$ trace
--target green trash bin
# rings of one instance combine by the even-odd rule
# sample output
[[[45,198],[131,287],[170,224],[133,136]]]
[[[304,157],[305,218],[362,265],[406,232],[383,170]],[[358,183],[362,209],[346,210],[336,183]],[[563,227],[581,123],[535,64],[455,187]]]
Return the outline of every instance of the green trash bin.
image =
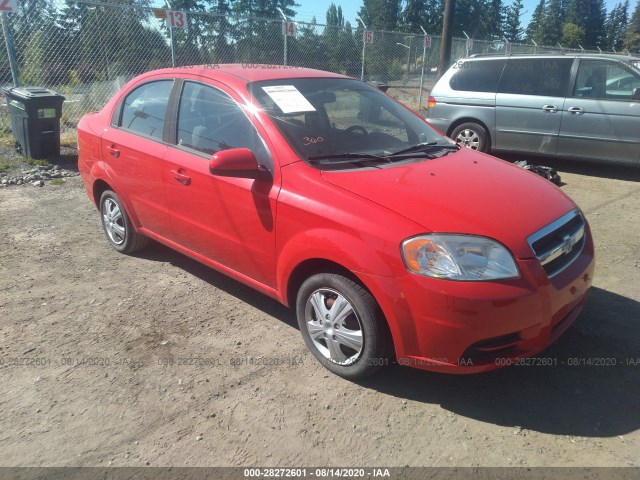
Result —
[[[64,96],[49,90],[38,87],[26,87],[8,88],[4,87],[3,92],[6,97],[11,120],[12,132],[16,140],[15,147],[17,152],[25,156],[36,158],[43,158],[58,157],[60,153],[60,121]]]

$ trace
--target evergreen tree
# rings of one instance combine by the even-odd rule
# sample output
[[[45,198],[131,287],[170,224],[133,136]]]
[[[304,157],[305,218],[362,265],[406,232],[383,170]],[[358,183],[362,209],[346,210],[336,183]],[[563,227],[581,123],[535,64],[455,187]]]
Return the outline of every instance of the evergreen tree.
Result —
[[[546,0],[540,0],[535,9],[532,15],[532,17],[526,29],[526,37],[528,40],[532,40],[539,44],[542,40],[542,30],[544,23],[544,19],[546,7]]]
[[[565,6],[566,14],[566,21],[574,24],[582,28],[585,33],[584,43],[583,47],[592,49],[606,41],[605,23],[607,15],[604,0],[569,0],[569,3]]]
[[[481,38],[493,39],[494,38],[502,38],[503,34],[503,25],[505,21],[505,9],[502,3],[502,0],[488,0],[484,10],[485,14],[483,17]]]
[[[420,32],[420,26],[424,27],[424,20],[426,7],[425,0],[408,0],[402,13],[402,26],[405,31],[410,32]]]
[[[628,23],[628,0],[625,0],[625,2],[616,4],[607,17],[607,20],[605,26],[606,39],[602,48],[608,50],[614,49],[617,51],[623,49],[623,39]]]
[[[522,14],[523,5],[522,0],[515,0],[513,4],[508,7],[505,19],[504,34],[507,39],[512,42],[518,42],[522,40],[523,30],[521,27],[520,18]]]
[[[631,51],[636,53],[640,52],[640,0],[636,4],[630,21],[628,25],[624,41],[625,47]]]
[[[401,0],[363,0],[363,4],[360,9],[359,14],[360,17],[370,29],[392,30],[398,30],[401,17]]]

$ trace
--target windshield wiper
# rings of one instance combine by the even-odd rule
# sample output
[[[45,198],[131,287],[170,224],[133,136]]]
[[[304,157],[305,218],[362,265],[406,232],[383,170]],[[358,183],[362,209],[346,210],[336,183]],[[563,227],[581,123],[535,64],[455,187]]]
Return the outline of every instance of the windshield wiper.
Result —
[[[308,161],[315,164],[335,164],[356,163],[353,161],[361,161],[357,163],[364,161],[374,161],[388,162],[390,161],[387,156],[383,156],[366,153],[345,152],[341,154],[321,155],[308,157]],[[333,159],[345,159],[340,161],[333,161]]]
[[[436,142],[428,142],[426,143],[420,143],[396,152],[389,154],[391,157],[399,155],[403,155],[408,153],[417,152],[424,152],[436,150],[448,150],[457,151],[461,148],[459,144],[439,144]]]

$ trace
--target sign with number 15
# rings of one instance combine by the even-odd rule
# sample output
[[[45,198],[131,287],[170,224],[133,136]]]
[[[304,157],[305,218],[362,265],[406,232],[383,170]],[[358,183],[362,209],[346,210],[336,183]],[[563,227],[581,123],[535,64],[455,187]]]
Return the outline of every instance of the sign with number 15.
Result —
[[[182,11],[178,11],[166,10],[167,18],[167,23],[168,27],[173,28],[187,28],[187,17],[186,12]]]

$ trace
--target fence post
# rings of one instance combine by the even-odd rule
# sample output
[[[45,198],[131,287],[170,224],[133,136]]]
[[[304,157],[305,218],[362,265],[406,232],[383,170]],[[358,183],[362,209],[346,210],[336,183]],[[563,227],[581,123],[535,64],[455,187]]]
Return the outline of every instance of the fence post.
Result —
[[[423,45],[423,51],[422,64],[420,80],[420,86],[419,97],[418,110],[420,110],[421,106],[422,99],[423,93],[424,77],[426,57],[427,39],[428,34],[421,25],[420,28],[424,34]]]
[[[276,8],[283,18],[284,40],[284,66],[287,66],[287,41],[288,33],[286,28],[286,24],[288,20],[281,8],[277,7]]]
[[[358,16],[357,19],[361,24],[363,28],[362,42],[363,42],[362,52],[361,77],[361,81],[364,81],[365,61],[366,37],[365,39],[367,28],[363,21]]]
[[[13,46],[13,37],[10,30],[6,13],[2,12],[0,15],[0,20],[2,24],[3,34],[4,34],[7,51],[14,87],[18,87],[19,83],[17,70],[14,51]]]
[[[175,54],[175,45],[173,35],[173,28],[170,23],[167,19],[168,27],[169,25],[170,43],[171,51],[172,63],[172,67],[176,67]],[[165,0],[165,3],[169,10],[172,10],[171,3],[167,0]]]

